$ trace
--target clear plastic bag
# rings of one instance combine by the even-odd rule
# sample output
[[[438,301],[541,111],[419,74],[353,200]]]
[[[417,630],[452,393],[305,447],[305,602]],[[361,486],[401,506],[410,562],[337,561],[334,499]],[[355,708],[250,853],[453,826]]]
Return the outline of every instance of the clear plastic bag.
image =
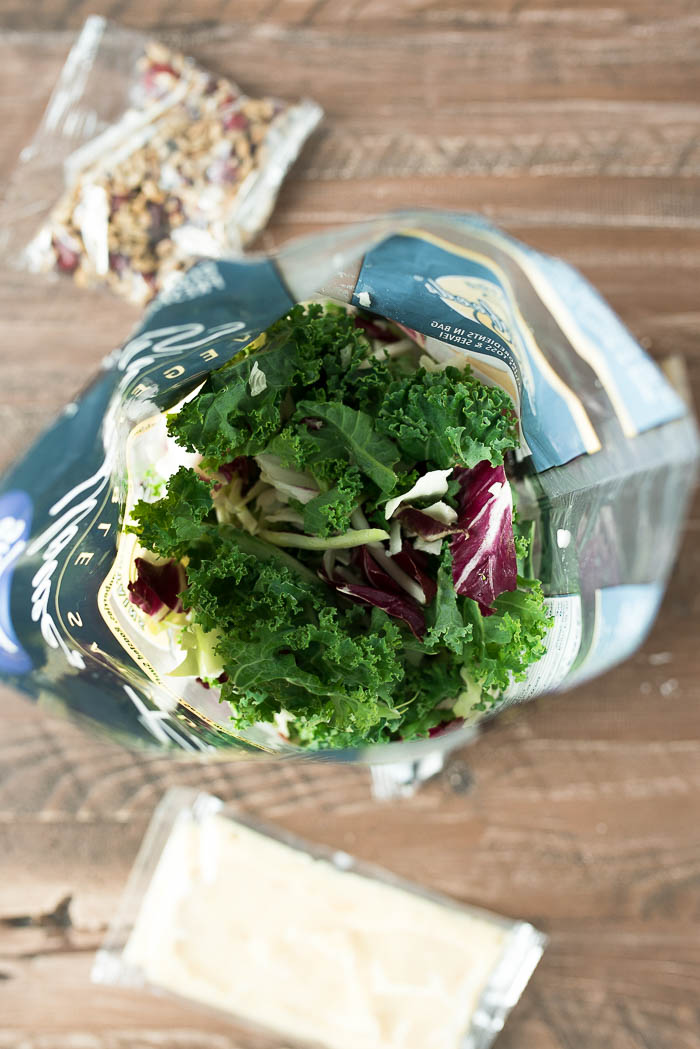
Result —
[[[92,970],[94,982],[159,991],[208,1007],[301,1044],[340,1049],[400,1049],[435,1046],[445,1049],[488,1049],[520,997],[545,948],[545,937],[530,925],[456,903],[356,861],[346,853],[324,849],[237,815],[213,796],[177,788],[167,794],[154,814],[115,918]]]
[[[5,254],[32,271],[58,273],[71,277],[80,287],[105,284],[134,303],[144,303],[170,284],[196,257],[216,257],[241,251],[265,225],[286,172],[322,116],[319,106],[307,100],[293,105],[273,98],[255,99],[245,96],[233,82],[203,70],[194,61],[141,34],[116,27],[98,16],[90,16],[70,53],[39,130],[22,157],[8,193],[0,225],[10,239]]]
[[[512,394],[523,433],[513,482],[522,514],[535,522],[532,573],[542,581],[553,624],[547,637],[547,654],[500,696],[495,709],[587,680],[626,658],[643,641],[657,612],[674,559],[695,474],[698,446],[695,424],[684,403],[594,290],[565,263],[537,254],[475,216],[426,212],[389,215],[366,224],[289,243],[277,255],[200,262],[155,302],[126,346],[109,358],[97,379],[4,479],[0,493],[0,534],[6,538],[0,588],[0,670],[38,699],[45,695],[127,739],[182,751],[226,754],[232,748],[297,756],[301,752],[268,726],[233,731],[226,707],[194,678],[172,677],[158,646],[151,643],[127,590],[134,548],[119,530],[137,492],[139,447],[153,458],[162,415],[293,306],[317,293],[367,308],[412,330],[434,362],[465,357],[482,381],[500,384]],[[433,738],[334,753],[343,760],[402,763],[407,782],[419,761],[435,772],[433,757],[472,737],[479,714]]]

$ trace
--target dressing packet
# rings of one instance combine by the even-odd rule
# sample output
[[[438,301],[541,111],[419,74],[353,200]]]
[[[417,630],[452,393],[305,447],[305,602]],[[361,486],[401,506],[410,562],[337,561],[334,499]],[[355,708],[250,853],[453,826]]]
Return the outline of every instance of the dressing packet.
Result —
[[[209,1008],[302,1045],[348,1049],[488,1049],[522,993],[544,950],[546,938],[531,925],[460,904],[357,861],[345,852],[322,848],[237,814],[209,795],[177,787],[167,793],[155,812],[107,938],[94,963],[92,977],[98,983],[155,990]]]

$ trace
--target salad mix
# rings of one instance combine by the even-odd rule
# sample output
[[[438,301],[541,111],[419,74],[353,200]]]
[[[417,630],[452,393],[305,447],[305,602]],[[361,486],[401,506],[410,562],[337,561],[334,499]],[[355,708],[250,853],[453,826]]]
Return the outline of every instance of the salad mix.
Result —
[[[290,742],[309,748],[352,747],[428,736],[492,708],[543,654],[550,622],[540,583],[531,577],[532,522],[519,521],[508,476],[519,439],[517,414],[507,393],[479,381],[467,367],[442,366],[426,356],[408,331],[369,313],[334,304],[298,305],[226,365],[210,374],[202,387],[168,418],[168,434],[194,466],[183,466],[135,506],[127,526],[140,545],[129,597],[150,618],[175,632],[183,659],[174,674],[197,677],[204,686],[218,690],[237,729],[268,722]]]

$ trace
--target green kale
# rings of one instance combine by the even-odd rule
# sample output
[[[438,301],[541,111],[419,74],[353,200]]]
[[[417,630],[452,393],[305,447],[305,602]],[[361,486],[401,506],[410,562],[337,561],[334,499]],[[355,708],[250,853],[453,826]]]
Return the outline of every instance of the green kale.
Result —
[[[341,731],[362,740],[381,719],[396,717],[393,694],[404,673],[400,660],[401,630],[386,614],[375,608],[370,614],[356,606],[339,607],[331,590],[286,554],[262,541],[230,529],[222,533],[207,554],[188,566],[188,588],[184,601],[196,624],[219,635],[216,651],[229,680],[222,686],[222,700],[230,702],[236,726],[245,727],[257,721],[269,721],[283,708],[298,721]]]
[[[400,458],[394,443],[374,430],[372,418],[365,413],[348,407],[338,402],[316,403],[303,400],[297,407],[297,417],[313,416],[324,424],[320,430],[309,431],[308,439],[317,443],[317,451],[306,458],[306,463],[313,470],[315,462],[345,456],[363,472],[385,494],[391,493],[396,484],[396,475],[391,467]]]
[[[428,611],[428,630],[424,639],[425,650],[432,653],[444,648],[460,656],[463,654],[466,643],[472,640],[473,628],[471,622],[465,622],[460,606],[464,599],[459,597],[455,591],[452,576],[452,558],[448,544],[444,543],[437,578],[437,594]]]
[[[353,512],[360,504],[363,492],[363,484],[359,470],[355,467],[347,466],[342,475],[338,477],[337,483],[333,488],[321,493],[302,507],[305,533],[313,535],[326,536],[345,533],[350,528],[350,518]],[[384,527],[384,522],[378,527]]]
[[[206,520],[212,512],[211,486],[197,476],[194,470],[182,467],[167,481],[167,495],[155,502],[138,501],[131,515],[137,523],[129,526],[127,530],[137,535],[142,546],[162,557],[180,559],[189,553],[216,531],[214,524],[207,527]]]
[[[502,390],[485,386],[476,379],[468,368],[462,373],[452,366],[440,372],[430,374],[421,368],[389,386],[376,418],[377,430],[397,443],[404,458],[413,462],[430,462],[432,466],[445,469],[458,463],[471,468],[486,459],[494,465],[502,464],[505,450],[518,446],[517,423],[511,399]]]
[[[493,697],[506,690],[512,681],[525,680],[527,667],[541,658],[546,650],[544,640],[553,621],[546,608],[540,581],[518,577],[518,587],[515,591],[502,593],[494,602],[496,613],[486,617],[482,616],[475,602],[464,598],[464,619],[472,624],[472,639],[465,649],[466,663],[471,675],[482,686],[482,700],[475,709],[484,709],[498,702]]]
[[[183,406],[179,412],[168,419],[168,431],[175,440],[189,451],[202,453],[205,466],[213,470],[219,465],[242,455],[256,455],[283,426],[285,401],[290,384],[299,376],[301,370],[293,346],[281,338],[278,343],[258,354],[246,358],[233,366],[211,373],[200,392]],[[261,392],[252,392],[259,387],[250,384],[255,365],[267,384]]]
[[[212,485],[190,469],[182,468],[168,481],[164,498],[136,504],[131,527],[146,550],[185,562],[188,584],[183,600],[189,619],[182,646],[207,652],[206,667],[227,673],[220,692],[240,730],[287,712],[292,739],[310,749],[350,747],[422,737],[454,716],[453,707],[484,710],[543,653],[548,619],[539,582],[519,577],[517,590],[496,598],[494,615],[483,617],[476,603],[455,593],[448,541],[440,556],[428,555],[426,571],[437,581],[437,593],[425,609],[426,632],[420,640],[378,607],[353,603],[319,578],[323,541],[350,531],[352,514],[359,508],[373,526],[386,529],[384,506],[388,496],[409,490],[425,470],[503,462],[504,453],[518,444],[513,404],[504,392],[480,384],[468,369],[430,372],[414,367],[419,354],[378,360],[364,333],[341,306],[297,306],[223,368],[211,373],[200,392],[167,422],[170,433],[180,445],[201,455],[206,474],[240,456],[277,455],[284,469],[311,475],[319,493],[304,504],[293,495],[311,487],[308,477],[255,482],[255,467],[220,490],[215,514]],[[532,564],[532,528],[513,517],[520,571]],[[279,522],[315,538],[311,548],[287,552],[274,543],[299,536],[279,535]],[[460,482],[450,477],[445,502],[457,507]],[[357,572],[355,561],[340,571]]]

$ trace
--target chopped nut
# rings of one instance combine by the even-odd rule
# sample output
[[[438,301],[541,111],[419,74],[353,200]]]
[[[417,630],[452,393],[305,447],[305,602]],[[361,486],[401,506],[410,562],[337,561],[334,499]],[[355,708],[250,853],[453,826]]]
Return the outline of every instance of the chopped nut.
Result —
[[[266,125],[262,124],[255,124],[251,126],[249,134],[252,142],[257,145],[261,143],[265,137],[268,129]]]
[[[164,45],[156,41],[151,41],[146,47],[146,55],[152,64],[167,63],[172,57],[171,51]]]

